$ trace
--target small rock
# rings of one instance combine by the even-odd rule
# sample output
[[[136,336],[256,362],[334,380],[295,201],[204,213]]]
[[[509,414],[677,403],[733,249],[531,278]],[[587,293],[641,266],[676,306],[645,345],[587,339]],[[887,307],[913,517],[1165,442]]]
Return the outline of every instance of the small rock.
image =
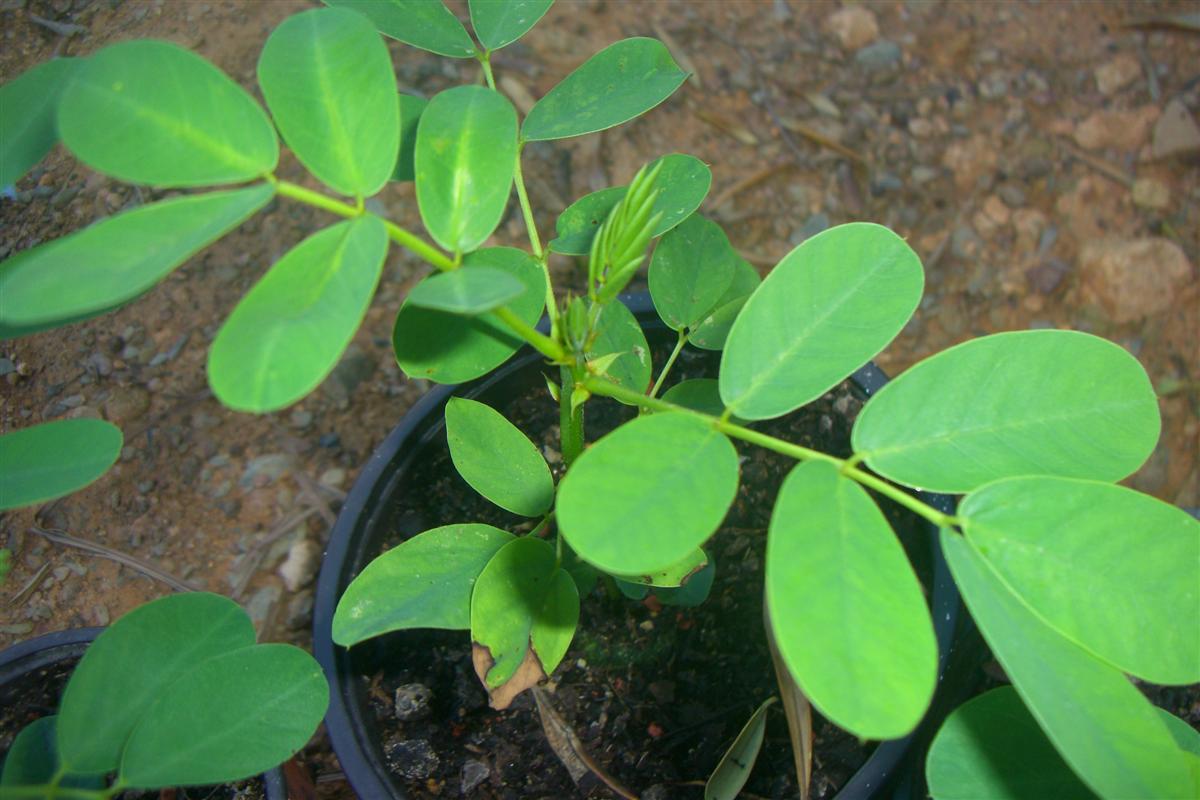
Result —
[[[10,358],[0,358],[0,377],[16,372],[16,365]]]
[[[346,470],[337,467],[326,470],[321,476],[318,481],[320,485],[335,489],[341,489],[345,482],[346,478]]]
[[[909,120],[908,127],[909,133],[917,139],[928,139],[934,132],[934,127],[932,121],[918,117]]]
[[[110,620],[110,616],[106,607],[102,604],[98,604],[93,607],[93,617],[97,626],[107,626]]]
[[[830,220],[827,214],[823,212],[818,212],[808,218],[802,226],[789,238],[789,242],[794,246],[798,245],[807,239],[827,229],[830,225]]]
[[[440,764],[440,760],[429,741],[424,739],[414,739],[412,740],[398,740],[387,743],[384,748],[385,758],[389,769],[410,780],[424,780],[431,777]]]
[[[993,70],[987,74],[977,87],[979,95],[986,100],[997,100],[1008,96],[1010,88],[1010,80],[1008,74],[1001,70]]]
[[[936,180],[939,174],[937,170],[926,166],[915,166],[910,173],[910,178],[913,184],[920,186]]]
[[[294,596],[287,606],[286,624],[289,629],[298,631],[306,629],[311,625],[314,600],[312,592],[302,592]]]
[[[483,783],[490,776],[490,769],[486,764],[478,760],[469,758],[465,760],[462,769],[460,791],[463,796],[467,796]]]
[[[322,434],[318,440],[318,446],[329,449],[335,448],[340,446],[340,436],[335,432],[329,432],[331,433]]]
[[[339,362],[323,385],[324,390],[339,404],[345,404],[358,386],[372,375],[376,368],[376,362],[370,355],[355,345],[350,345]]]
[[[962,261],[972,260],[979,255],[983,248],[983,243],[979,236],[970,226],[960,225],[951,233],[951,253],[958,259]]]
[[[961,190],[971,190],[980,178],[989,175],[997,164],[997,150],[987,138],[981,134],[977,134],[964,141],[954,141],[947,147],[942,159],[942,165],[953,172],[956,186]]]
[[[280,597],[280,589],[272,584],[258,590],[245,605],[245,609],[256,629],[261,631],[270,617],[273,610]]]
[[[1170,239],[1149,237],[1129,240],[1100,240],[1086,243],[1080,256],[1081,284],[1085,298],[1095,300],[1115,323],[1131,322],[1166,310],[1192,281],[1192,266],[1181,248]]]
[[[1152,178],[1137,178],[1132,188],[1132,200],[1136,206],[1158,210],[1166,210],[1170,205],[1170,190],[1168,186],[1161,182]]]
[[[301,539],[291,546],[284,561],[278,568],[277,573],[284,582],[288,592],[295,592],[310,582],[316,573],[318,556],[317,547],[307,539]]]
[[[1026,270],[1026,280],[1031,289],[1043,295],[1049,295],[1055,291],[1069,271],[1069,265],[1056,258],[1050,258]]]
[[[983,207],[983,213],[987,215],[996,225],[1001,226],[1006,225],[1010,219],[1011,213],[1007,204],[997,195],[990,195],[985,201]]]
[[[856,51],[875,41],[880,33],[875,15],[870,9],[855,5],[837,10],[825,19],[825,28],[836,37],[846,51]]]
[[[295,409],[290,416],[290,422],[292,426],[298,429],[303,429],[308,427],[313,422],[313,414],[308,411],[300,409]]]
[[[881,40],[860,49],[855,55],[855,62],[869,71],[880,71],[893,68],[899,64],[902,56],[901,48],[896,43],[886,40]]]
[[[107,356],[99,352],[95,352],[86,360],[86,366],[89,371],[100,377],[106,377],[112,374],[113,367],[112,362]]]
[[[1097,87],[1103,95],[1110,96],[1131,83],[1141,75],[1141,66],[1137,58],[1127,53],[1120,53],[1111,60],[1097,67],[1094,72]]]
[[[1128,152],[1138,150],[1146,140],[1152,127],[1161,115],[1159,109],[1153,105],[1146,105],[1137,109],[1125,110],[1103,110],[1094,112],[1076,126],[1073,135],[1077,144],[1086,150],[1112,149]]]
[[[1187,108],[1179,99],[1169,102],[1154,128],[1153,137],[1149,158],[1154,159],[1200,151],[1200,128]]]
[[[264,483],[268,484],[279,478],[291,465],[291,457],[284,453],[276,453],[259,456],[253,459],[246,465],[238,484],[244,488],[251,488],[257,483],[260,476],[264,478]]]
[[[1017,209],[1025,205],[1026,199],[1025,192],[1017,185],[1013,183],[1003,183],[997,189],[997,193],[1004,203],[1013,209]]]
[[[401,721],[412,721],[427,717],[431,712],[432,691],[428,686],[418,683],[410,683],[398,687],[395,692],[394,699],[394,712],[397,719]]]
[[[118,386],[113,388],[103,406],[103,410],[107,420],[121,426],[139,419],[149,410],[151,402],[149,393],[140,387],[132,386]]]

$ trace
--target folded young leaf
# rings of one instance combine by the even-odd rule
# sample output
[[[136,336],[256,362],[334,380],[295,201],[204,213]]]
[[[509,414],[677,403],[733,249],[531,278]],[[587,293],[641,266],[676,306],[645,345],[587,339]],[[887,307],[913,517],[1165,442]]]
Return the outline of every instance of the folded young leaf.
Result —
[[[904,484],[940,492],[966,493],[994,480],[1024,475],[1051,475],[1107,481],[1118,481],[1135,471],[1153,451],[1161,431],[1157,398],[1143,367],[1125,350],[1112,342],[1084,333],[1057,329],[1002,333],[971,340],[925,359],[898,377],[871,398],[858,417],[852,433],[852,445],[878,473]]]
[[[64,144],[88,166],[128,182],[158,186],[202,186],[253,180],[273,171],[278,159],[278,140],[270,120],[250,95],[214,65],[189,50],[164,41],[136,40],[110,45],[84,60],[62,94],[58,109],[58,130]]]
[[[57,741],[62,761],[74,773],[105,773],[117,770],[127,739],[165,689],[204,660],[255,644],[255,631],[248,616],[235,602],[219,595],[197,592],[167,596],[125,614],[97,637],[74,670],[61,701],[57,724]],[[182,734],[192,736],[193,726],[180,723]]]
[[[432,529],[412,537],[374,559],[350,584],[339,600],[332,622],[332,638],[338,644],[347,647],[388,632],[413,628],[464,630],[470,628],[470,605],[472,589],[478,576],[499,549],[514,539],[513,535],[485,524],[455,524]]]
[[[554,0],[507,0],[500,2],[493,0],[469,0],[468,5],[472,25],[480,42],[488,51],[495,51],[517,40],[535,25],[549,9]]]
[[[1127,488],[1104,483],[1049,477],[1012,478],[988,484],[967,496],[958,509],[964,534],[1000,578],[1047,626],[1116,667],[1152,683],[1181,685],[1200,682],[1200,523],[1184,510]]]
[[[400,136],[399,153],[391,181],[415,181],[415,168],[414,163],[416,138],[419,122],[427,103],[426,99],[402,93],[398,95],[400,123]]]
[[[559,530],[581,558],[607,572],[619,575],[651,574],[684,560],[717,530],[737,491],[738,457],[729,439],[698,418],[680,413],[661,413],[634,419],[591,445],[577,460],[560,484],[557,506]]]
[[[1180,748],[1158,712],[1121,672],[1047,627],[1003,583],[970,541],[945,529],[941,533],[942,548],[968,609],[1020,696],[1064,760],[1089,788],[1104,798],[1163,797],[1195,797],[1200,790],[1192,767],[1195,757]]]
[[[84,230],[21,253],[6,261],[0,271],[0,336],[22,335],[22,329],[52,327],[100,315],[144,293],[194,254],[226,234],[264,206],[274,194],[271,185],[263,184],[246,188],[174,198],[131,210],[101,221]]]
[[[261,644],[234,650],[199,662],[164,689],[154,704],[147,709],[132,732],[123,752],[118,781],[127,787],[145,789],[226,783],[251,777],[281,764],[307,743],[321,721],[329,704],[329,688],[320,666],[307,652],[289,644]]]
[[[715,311],[728,291],[741,261],[720,226],[698,214],[692,214],[681,224],[665,235],[654,251],[648,271],[649,290],[656,309],[665,323],[674,330],[693,329]]]
[[[650,349],[640,325],[635,317],[623,303],[613,302],[603,306],[597,325],[597,335],[587,356],[588,361],[597,361],[611,354],[618,354],[617,358],[608,365],[605,375],[611,380],[626,388],[641,392],[649,388],[652,376]]]
[[[455,58],[470,58],[475,56],[476,49],[465,29],[451,11],[439,0],[324,0],[326,5],[350,9],[366,16],[376,27],[380,33],[415,47],[444,56]]]
[[[526,289],[522,282],[503,270],[481,265],[474,269],[466,270],[461,269],[430,275],[417,284],[409,293],[406,301],[414,306],[467,316],[475,316],[505,305],[520,296]]]
[[[271,33],[264,46],[256,69],[265,100],[285,141],[309,171],[332,189],[344,195],[368,197],[379,191],[393,173],[400,146],[400,106],[391,100],[397,96],[395,77],[389,51],[368,19],[349,10],[327,8],[306,11],[287,18]]]
[[[10,110],[0,116],[0,188],[11,185],[47,154],[58,140],[57,125],[57,104],[63,89],[81,61],[74,58],[56,58],[37,65],[0,87],[0,108]]]
[[[706,783],[704,796],[705,800],[736,800],[749,777],[758,756],[765,735],[766,715],[770,706],[778,700],[772,696],[762,703],[751,716],[722,758]]]
[[[810,701],[830,721],[864,739],[890,739],[908,734],[922,718],[932,698],[937,678],[938,653],[932,623],[919,582],[903,550],[879,508],[861,486],[839,474],[837,468],[825,461],[811,461],[798,464],[784,480],[773,512],[768,535],[765,586],[776,644],[791,674]]]
[[[378,282],[388,245],[387,233],[380,219],[368,215],[331,226],[307,238],[281,258],[237,305],[214,340],[208,359],[208,378],[215,395],[224,405],[239,410],[261,413],[283,408],[307,395],[330,373],[359,326]]]
[[[518,150],[516,113],[510,102],[497,92],[481,86],[460,86],[442,92],[432,98],[422,113],[417,133],[414,156],[416,192],[421,217],[430,235],[445,249],[459,254],[473,251],[488,238],[499,224],[510,195]]]
[[[851,223],[834,227],[805,241],[783,258],[744,305],[729,333],[722,358],[719,378],[722,398],[727,406],[744,419],[765,419],[782,415],[820,396],[875,356],[899,333],[917,307],[923,288],[923,271],[918,257],[900,236],[877,224]]]
[[[523,141],[535,141],[567,138],[610,128],[634,118],[663,102],[683,83],[687,75],[676,63],[664,45],[655,39],[636,37],[617,42],[600,51],[571,73],[536,103],[527,116],[521,131]]]
[[[15,508],[42,502],[71,493],[86,486],[104,474],[115,462],[123,447],[123,436],[119,428],[105,421],[83,418],[54,421],[14,431],[0,436],[0,510]]]
[[[479,493],[501,507],[523,516],[536,517],[548,511],[554,499],[554,483],[547,463],[534,444],[516,427],[491,407],[473,400],[454,397],[447,404],[445,414],[447,440],[454,465],[461,476]]]
[[[486,374],[512,356],[524,342],[499,321],[487,315],[466,319],[459,315],[417,307],[406,301],[397,316],[393,331],[393,348],[399,365],[409,377],[431,380],[438,383],[460,383]],[[498,247],[483,249],[467,255],[459,271],[484,267],[502,270],[515,277],[525,286],[525,291],[510,304],[510,309],[532,327],[541,315],[546,294],[546,278],[538,263],[526,252],[513,248]]]

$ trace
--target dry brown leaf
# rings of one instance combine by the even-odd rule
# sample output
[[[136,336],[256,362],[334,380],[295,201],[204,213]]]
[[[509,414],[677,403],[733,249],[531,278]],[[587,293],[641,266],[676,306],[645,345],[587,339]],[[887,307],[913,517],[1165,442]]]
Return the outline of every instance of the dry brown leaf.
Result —
[[[638,797],[609,774],[590,757],[572,728],[555,709],[549,692],[540,687],[535,687],[533,693],[547,741],[567,770],[576,786],[586,773],[590,771],[614,792],[627,800],[638,800]]]
[[[535,686],[547,677],[538,658],[531,648],[527,649],[523,660],[509,680],[495,688],[488,687],[486,676],[495,663],[489,649],[485,646],[472,642],[472,661],[477,675],[489,693],[489,703],[493,709],[502,710],[508,708],[514,698],[524,690]]]
[[[750,131],[739,123],[727,117],[702,109],[695,109],[693,113],[703,121],[743,143],[752,146],[757,146],[759,142],[758,138]]]
[[[791,676],[778,650],[771,626],[769,609],[764,596],[764,625],[788,726],[797,775],[800,800],[808,800],[811,791],[813,744],[811,705]]]

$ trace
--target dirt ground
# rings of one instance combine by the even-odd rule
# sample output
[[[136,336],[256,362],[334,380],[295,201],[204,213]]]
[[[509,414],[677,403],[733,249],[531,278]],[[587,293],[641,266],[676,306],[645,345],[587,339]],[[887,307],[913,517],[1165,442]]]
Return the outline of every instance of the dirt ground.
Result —
[[[666,152],[689,152],[711,164],[715,182],[703,211],[722,223],[735,246],[764,273],[807,235],[848,220],[877,220],[906,236],[927,267],[926,296],[914,321],[877,361],[891,374],[972,335],[1040,327],[1076,328],[1114,339],[1142,360],[1161,396],[1164,430],[1158,450],[1129,484],[1188,509],[1200,508],[1200,287],[1196,267],[1200,246],[1200,37],[1195,30],[1135,24],[1196,8],[1188,3],[954,2],[807,3],[798,1],[617,2],[560,0],[531,33],[493,58],[500,85],[523,110],[591,53],[624,36],[657,36],[694,75],[682,91],[642,119],[597,136],[527,147],[525,173],[543,239],[550,238],[556,214],[583,193],[626,181],[640,164]],[[417,259],[394,248],[363,327],[337,370],[316,392],[286,411],[257,417],[224,410],[207,389],[204,367],[209,342],[238,300],[276,259],[331,218],[306,206],[280,200],[168,277],[160,287],[115,314],[0,345],[0,432],[68,416],[104,417],[123,427],[126,446],[114,470],[82,492],[43,507],[0,515],[0,540],[13,549],[13,570],[0,594],[0,646],[56,629],[106,623],[170,588],[139,568],[47,539],[39,531],[56,532],[142,560],[192,586],[225,593],[248,605],[264,639],[307,643],[313,579],[337,506],[365,459],[425,387],[403,379],[390,352],[390,325],[407,288],[426,271]],[[55,55],[85,56],[112,42],[151,36],[194,48],[260,98],[254,75],[261,44],[276,23],[315,3],[290,0],[0,0],[0,81]],[[0,199],[0,258],[165,194],[119,183],[92,172],[59,148]],[[400,89],[425,95],[478,77],[473,63],[443,59],[391,42]],[[387,216],[412,230],[421,230],[411,185],[391,185],[374,202]],[[524,242],[520,213],[510,213],[495,237],[501,245]],[[551,264],[563,287],[579,280],[578,265],[562,257]],[[287,154],[278,175],[317,188]]]

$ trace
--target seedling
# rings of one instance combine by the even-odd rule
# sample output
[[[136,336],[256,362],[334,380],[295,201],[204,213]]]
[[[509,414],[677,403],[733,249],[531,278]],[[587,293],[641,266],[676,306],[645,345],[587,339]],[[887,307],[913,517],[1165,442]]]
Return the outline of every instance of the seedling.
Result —
[[[661,586],[680,603],[700,602],[714,566],[704,546],[723,520],[739,484],[735,438],[798,460],[779,492],[768,536],[765,587],[771,631],[788,676],[826,717],[861,738],[884,739],[907,735],[925,714],[937,682],[938,651],[921,585],[868,488],[935,524],[960,591],[1018,693],[1065,762],[1091,790],[1105,797],[1195,795],[1198,763],[1125,676],[1175,685],[1200,681],[1200,525],[1178,509],[1116,484],[1145,462],[1161,431],[1156,399],[1146,372],[1124,349],[1094,336],[1060,329],[1002,333],[961,344],[916,364],[867,402],[852,431],[853,456],[845,460],[763,434],[752,423],[788,413],[821,396],[886,347],[917,309],[924,283],[921,261],[901,238],[877,224],[855,223],[832,228],[794,248],[761,282],[717,224],[695,213],[712,181],[708,167],[692,156],[668,153],[648,163],[629,183],[581,198],[558,218],[556,237],[543,247],[525,188],[520,156],[527,143],[595,133],[633,119],[667,99],[687,78],[661,42],[627,38],[594,55],[538,101],[523,119],[496,86],[490,54],[522,36],[549,9],[550,1],[469,2],[475,38],[439,3],[327,0],[330,6],[288,18],[267,39],[257,73],[271,116],[203,58],[163,42],[117,43],[76,64],[17,79],[41,86],[46,123],[81,161],[116,178],[163,187],[241,186],[146,205],[12,258],[0,272],[0,333],[14,335],[103,313],[138,297],[179,264],[277,198],[307,203],[345,219],[310,236],[280,260],[238,305],[213,342],[207,370],[215,396],[232,408],[262,413],[285,407],[311,391],[334,366],[370,302],[391,242],[412,251],[436,270],[412,290],[395,320],[393,343],[399,365],[412,377],[453,384],[485,375],[527,342],[552,365],[566,475],[557,485],[535,445],[497,412],[465,399],[450,402],[445,425],[453,461],[467,482],[496,504],[535,521],[528,536],[465,521],[425,531],[376,559],[349,585],[334,618],[333,637],[347,647],[391,630],[425,627],[469,630],[476,669],[496,708],[555,670],[574,636],[586,573],[603,572],[630,594]],[[382,34],[451,58],[478,60],[483,84],[452,88],[424,101],[399,94]],[[677,346],[655,377],[645,336],[618,298],[654,245],[647,278],[657,311],[677,335]],[[427,241],[364,205],[389,181],[412,179]],[[689,346],[722,351],[719,378],[660,391],[680,351]],[[584,410],[595,396],[614,398],[644,413],[589,445]],[[549,281],[551,253],[586,257],[586,293],[561,298]],[[487,246],[514,189],[529,234],[529,250]],[[276,178],[277,132],[314,176],[343,200]],[[966,495],[955,515],[934,509],[900,487]],[[545,310],[550,332],[533,327]]]
[[[247,614],[232,600],[207,592],[164,596],[125,615],[96,638],[71,674],[56,714],[33,721],[17,735],[4,762],[0,790],[3,799],[61,797],[79,800],[104,800],[126,791],[236,782],[259,774],[289,759],[313,735],[328,705],[328,687],[319,666],[306,652],[286,644],[255,644],[255,632]]]

